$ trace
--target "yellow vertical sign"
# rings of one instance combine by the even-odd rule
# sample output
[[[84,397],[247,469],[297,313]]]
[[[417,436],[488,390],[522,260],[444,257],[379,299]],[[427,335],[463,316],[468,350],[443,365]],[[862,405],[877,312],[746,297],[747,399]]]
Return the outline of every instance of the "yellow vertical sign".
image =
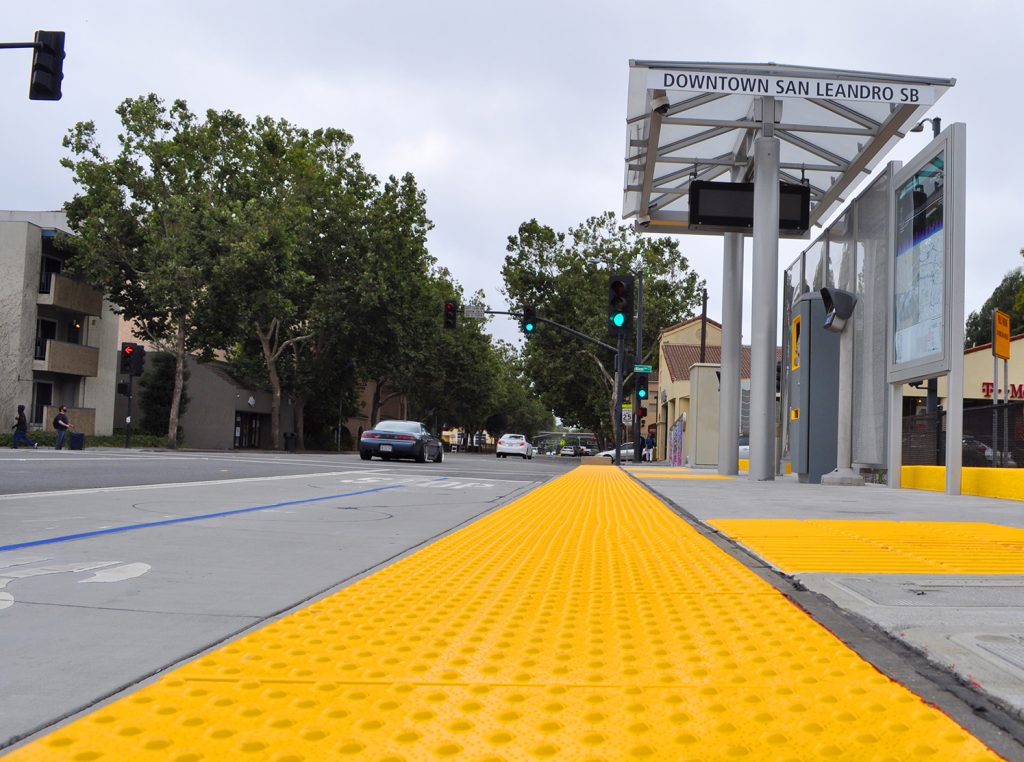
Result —
[[[1005,360],[1010,360],[1010,314],[996,309],[993,314],[993,353],[995,357]]]

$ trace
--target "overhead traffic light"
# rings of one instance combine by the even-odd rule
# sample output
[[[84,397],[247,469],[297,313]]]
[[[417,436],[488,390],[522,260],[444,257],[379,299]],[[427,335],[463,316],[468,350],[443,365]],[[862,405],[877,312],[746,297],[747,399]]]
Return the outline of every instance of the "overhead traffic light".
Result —
[[[641,404],[645,403],[647,401],[649,392],[648,389],[648,374],[644,373],[638,373],[636,376],[636,395]]]
[[[65,57],[65,33],[56,31],[35,31],[29,97],[33,100],[60,100],[62,96],[61,89],[63,61]]]
[[[619,336],[629,335],[631,331],[633,322],[633,307],[634,277],[630,275],[613,275],[609,277],[608,292],[608,331],[610,335]]]
[[[457,321],[458,303],[453,300],[447,300],[444,305],[444,329],[455,329]]]
[[[521,323],[523,332],[528,335],[532,333],[536,330],[537,322],[537,308],[533,305],[525,305],[523,308],[522,321]]]

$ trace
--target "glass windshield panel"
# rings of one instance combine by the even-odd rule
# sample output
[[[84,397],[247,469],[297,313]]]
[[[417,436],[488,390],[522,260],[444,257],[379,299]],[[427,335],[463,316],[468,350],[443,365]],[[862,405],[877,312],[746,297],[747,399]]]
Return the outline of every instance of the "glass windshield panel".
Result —
[[[419,423],[400,421],[385,421],[378,424],[374,429],[382,432],[405,433],[417,434],[421,432],[421,427]]]

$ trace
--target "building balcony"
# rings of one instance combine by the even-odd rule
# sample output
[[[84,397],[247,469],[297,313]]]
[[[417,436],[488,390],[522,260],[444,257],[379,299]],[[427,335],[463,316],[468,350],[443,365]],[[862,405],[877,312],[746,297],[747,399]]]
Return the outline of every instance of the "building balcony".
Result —
[[[69,407],[67,411],[68,418],[73,427],[72,431],[82,433],[88,436],[95,436],[96,430],[96,410],[92,408],[77,408]],[[44,406],[42,416],[44,431],[53,431],[52,423],[60,407],[55,406]]]
[[[102,312],[102,294],[98,291],[84,283],[56,273],[47,273],[40,284],[40,292],[37,298],[37,305],[50,305],[76,313],[92,316],[100,316]]]
[[[56,341],[51,339],[46,341],[42,359],[37,356],[33,363],[33,371],[58,373],[86,377],[96,377],[98,373],[99,349],[72,343]]]

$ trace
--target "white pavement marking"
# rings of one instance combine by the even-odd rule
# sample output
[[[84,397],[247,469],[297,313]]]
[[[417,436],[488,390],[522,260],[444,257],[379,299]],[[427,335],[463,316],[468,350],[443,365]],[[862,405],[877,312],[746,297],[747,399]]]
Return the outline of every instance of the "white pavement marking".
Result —
[[[316,477],[346,476],[358,472],[348,471],[336,471],[262,477],[255,477],[187,482],[90,488],[75,490],[62,490],[28,493],[16,493],[0,495],[0,501],[27,498],[93,494],[113,492],[136,491],[201,486],[229,485],[233,484],[294,479],[305,479]]]
[[[136,562],[103,569],[95,573],[90,578],[79,580],[79,583],[105,583],[116,582],[140,576],[151,570],[151,565],[140,562]]]
[[[14,605],[14,596],[4,590],[10,582],[19,579],[61,573],[78,573],[99,570],[90,577],[79,582],[117,582],[140,576],[150,570],[151,566],[144,563],[132,563],[124,564],[119,561],[77,562],[58,564],[45,564],[49,557],[31,557],[5,563],[7,570],[0,577],[0,611]],[[13,569],[15,565],[23,568]]]

